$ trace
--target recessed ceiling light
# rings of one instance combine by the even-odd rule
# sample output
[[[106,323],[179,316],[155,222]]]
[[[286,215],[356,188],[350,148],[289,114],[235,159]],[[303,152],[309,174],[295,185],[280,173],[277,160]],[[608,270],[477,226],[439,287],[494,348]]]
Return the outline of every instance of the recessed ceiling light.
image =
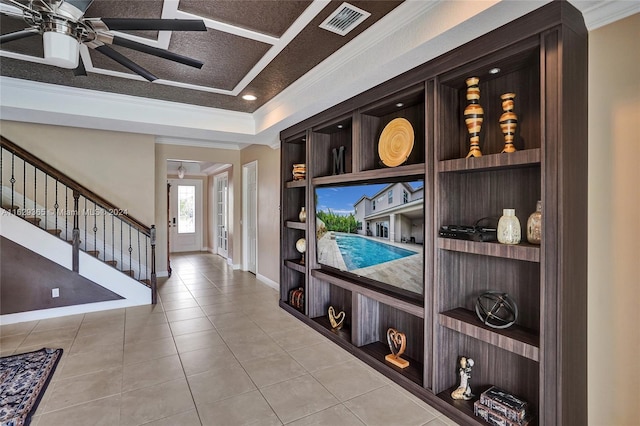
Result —
[[[257,99],[258,98],[254,95],[251,95],[247,94],[249,95],[244,95],[241,97],[245,100],[249,101],[253,101]]]
[[[500,72],[501,70],[502,69],[496,67],[489,70],[490,75],[491,74],[496,74]]]
[[[340,129],[342,129],[344,126],[341,124],[340,123],[337,127]]]
[[[400,102],[396,103],[395,106],[399,108],[404,106],[404,103]]]

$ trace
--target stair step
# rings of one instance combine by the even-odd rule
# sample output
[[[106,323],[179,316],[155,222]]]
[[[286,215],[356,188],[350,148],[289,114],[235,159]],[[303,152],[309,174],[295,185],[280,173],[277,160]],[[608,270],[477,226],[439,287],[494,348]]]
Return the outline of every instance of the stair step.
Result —
[[[113,267],[116,267],[117,265],[117,261],[115,260],[107,260],[109,261],[105,261],[105,263]]]
[[[55,236],[60,236],[62,231],[61,229],[47,229],[46,231],[51,234]]]
[[[35,225],[39,225],[42,219],[37,217],[24,217],[22,218],[29,222]]]
[[[4,204],[3,203],[2,208],[13,213],[20,209],[20,206],[14,205]]]
[[[142,283],[148,286],[151,286],[151,281],[148,279],[144,279],[142,280],[138,280]]]
[[[133,278],[134,276],[134,271],[132,270],[124,270],[120,272],[125,273],[123,274],[127,275]]]
[[[99,253],[99,251],[97,250],[90,250],[86,251],[86,253],[95,257],[98,257]]]

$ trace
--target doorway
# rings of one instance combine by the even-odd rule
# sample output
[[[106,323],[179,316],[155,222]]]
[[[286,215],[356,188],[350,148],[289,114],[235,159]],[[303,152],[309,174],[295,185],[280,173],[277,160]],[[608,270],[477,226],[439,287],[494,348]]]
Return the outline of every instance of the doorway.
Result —
[[[225,258],[228,258],[228,173],[227,172],[214,176],[214,204],[215,208],[214,212],[215,234],[215,253]]]
[[[257,275],[257,161],[254,161],[243,165],[243,260],[243,269]]]
[[[170,252],[177,252],[202,251],[203,210],[202,193],[202,181],[195,179],[170,179],[169,182],[171,186],[169,208]]]

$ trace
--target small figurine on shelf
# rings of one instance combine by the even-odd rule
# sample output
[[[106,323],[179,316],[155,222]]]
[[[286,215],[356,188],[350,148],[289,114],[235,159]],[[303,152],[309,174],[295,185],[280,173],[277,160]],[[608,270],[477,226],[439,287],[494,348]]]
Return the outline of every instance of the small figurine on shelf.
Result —
[[[505,139],[505,144],[502,153],[511,153],[517,151],[513,143],[513,142],[518,122],[517,115],[513,112],[514,106],[514,98],[516,97],[515,93],[506,93],[501,96],[502,102],[502,106],[504,113],[501,115],[499,123]]]
[[[471,370],[474,364],[473,359],[463,356],[459,359],[459,367],[458,371],[460,379],[460,383],[458,387],[451,394],[451,398],[458,400],[468,400],[472,399],[474,395],[472,394],[470,384],[471,374]]]
[[[482,107],[479,103],[480,95],[479,78],[475,77],[471,77],[466,80],[467,88],[466,98],[469,102],[464,111],[464,117],[470,138],[470,150],[466,157],[481,157],[482,153],[480,149],[480,133],[484,116],[484,111]]]
[[[401,356],[404,352],[406,348],[406,335],[393,328],[389,328],[387,332],[387,339],[391,353],[385,356],[385,360],[390,363],[398,367],[403,369],[409,366],[409,361],[401,358]]]
[[[334,332],[335,331],[340,330],[343,326],[346,315],[344,311],[340,311],[336,316],[335,310],[333,306],[329,306],[328,313],[331,326]]]

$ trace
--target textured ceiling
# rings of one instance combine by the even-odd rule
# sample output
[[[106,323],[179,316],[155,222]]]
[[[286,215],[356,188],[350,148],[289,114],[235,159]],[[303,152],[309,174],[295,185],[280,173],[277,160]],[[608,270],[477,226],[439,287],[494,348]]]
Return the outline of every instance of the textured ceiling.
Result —
[[[343,1],[243,0],[183,0],[179,1],[133,0],[96,0],[86,12],[85,17],[136,18],[204,18],[207,32],[179,32],[129,31],[120,35],[158,47],[205,62],[201,70],[117,46],[110,46],[155,75],[161,80],[150,83],[108,58],[90,49],[81,50],[88,76],[74,76],[73,71],[38,63],[43,55],[41,37],[32,37],[3,44],[1,50],[0,74],[4,76],[68,86],[245,112],[253,112],[400,4],[403,0],[389,1],[384,0],[348,1],[353,5],[372,14],[345,37],[318,27]],[[24,28],[22,20],[4,17],[0,20],[1,32],[4,34]],[[253,94],[259,98],[255,101],[242,100],[243,94]]]

